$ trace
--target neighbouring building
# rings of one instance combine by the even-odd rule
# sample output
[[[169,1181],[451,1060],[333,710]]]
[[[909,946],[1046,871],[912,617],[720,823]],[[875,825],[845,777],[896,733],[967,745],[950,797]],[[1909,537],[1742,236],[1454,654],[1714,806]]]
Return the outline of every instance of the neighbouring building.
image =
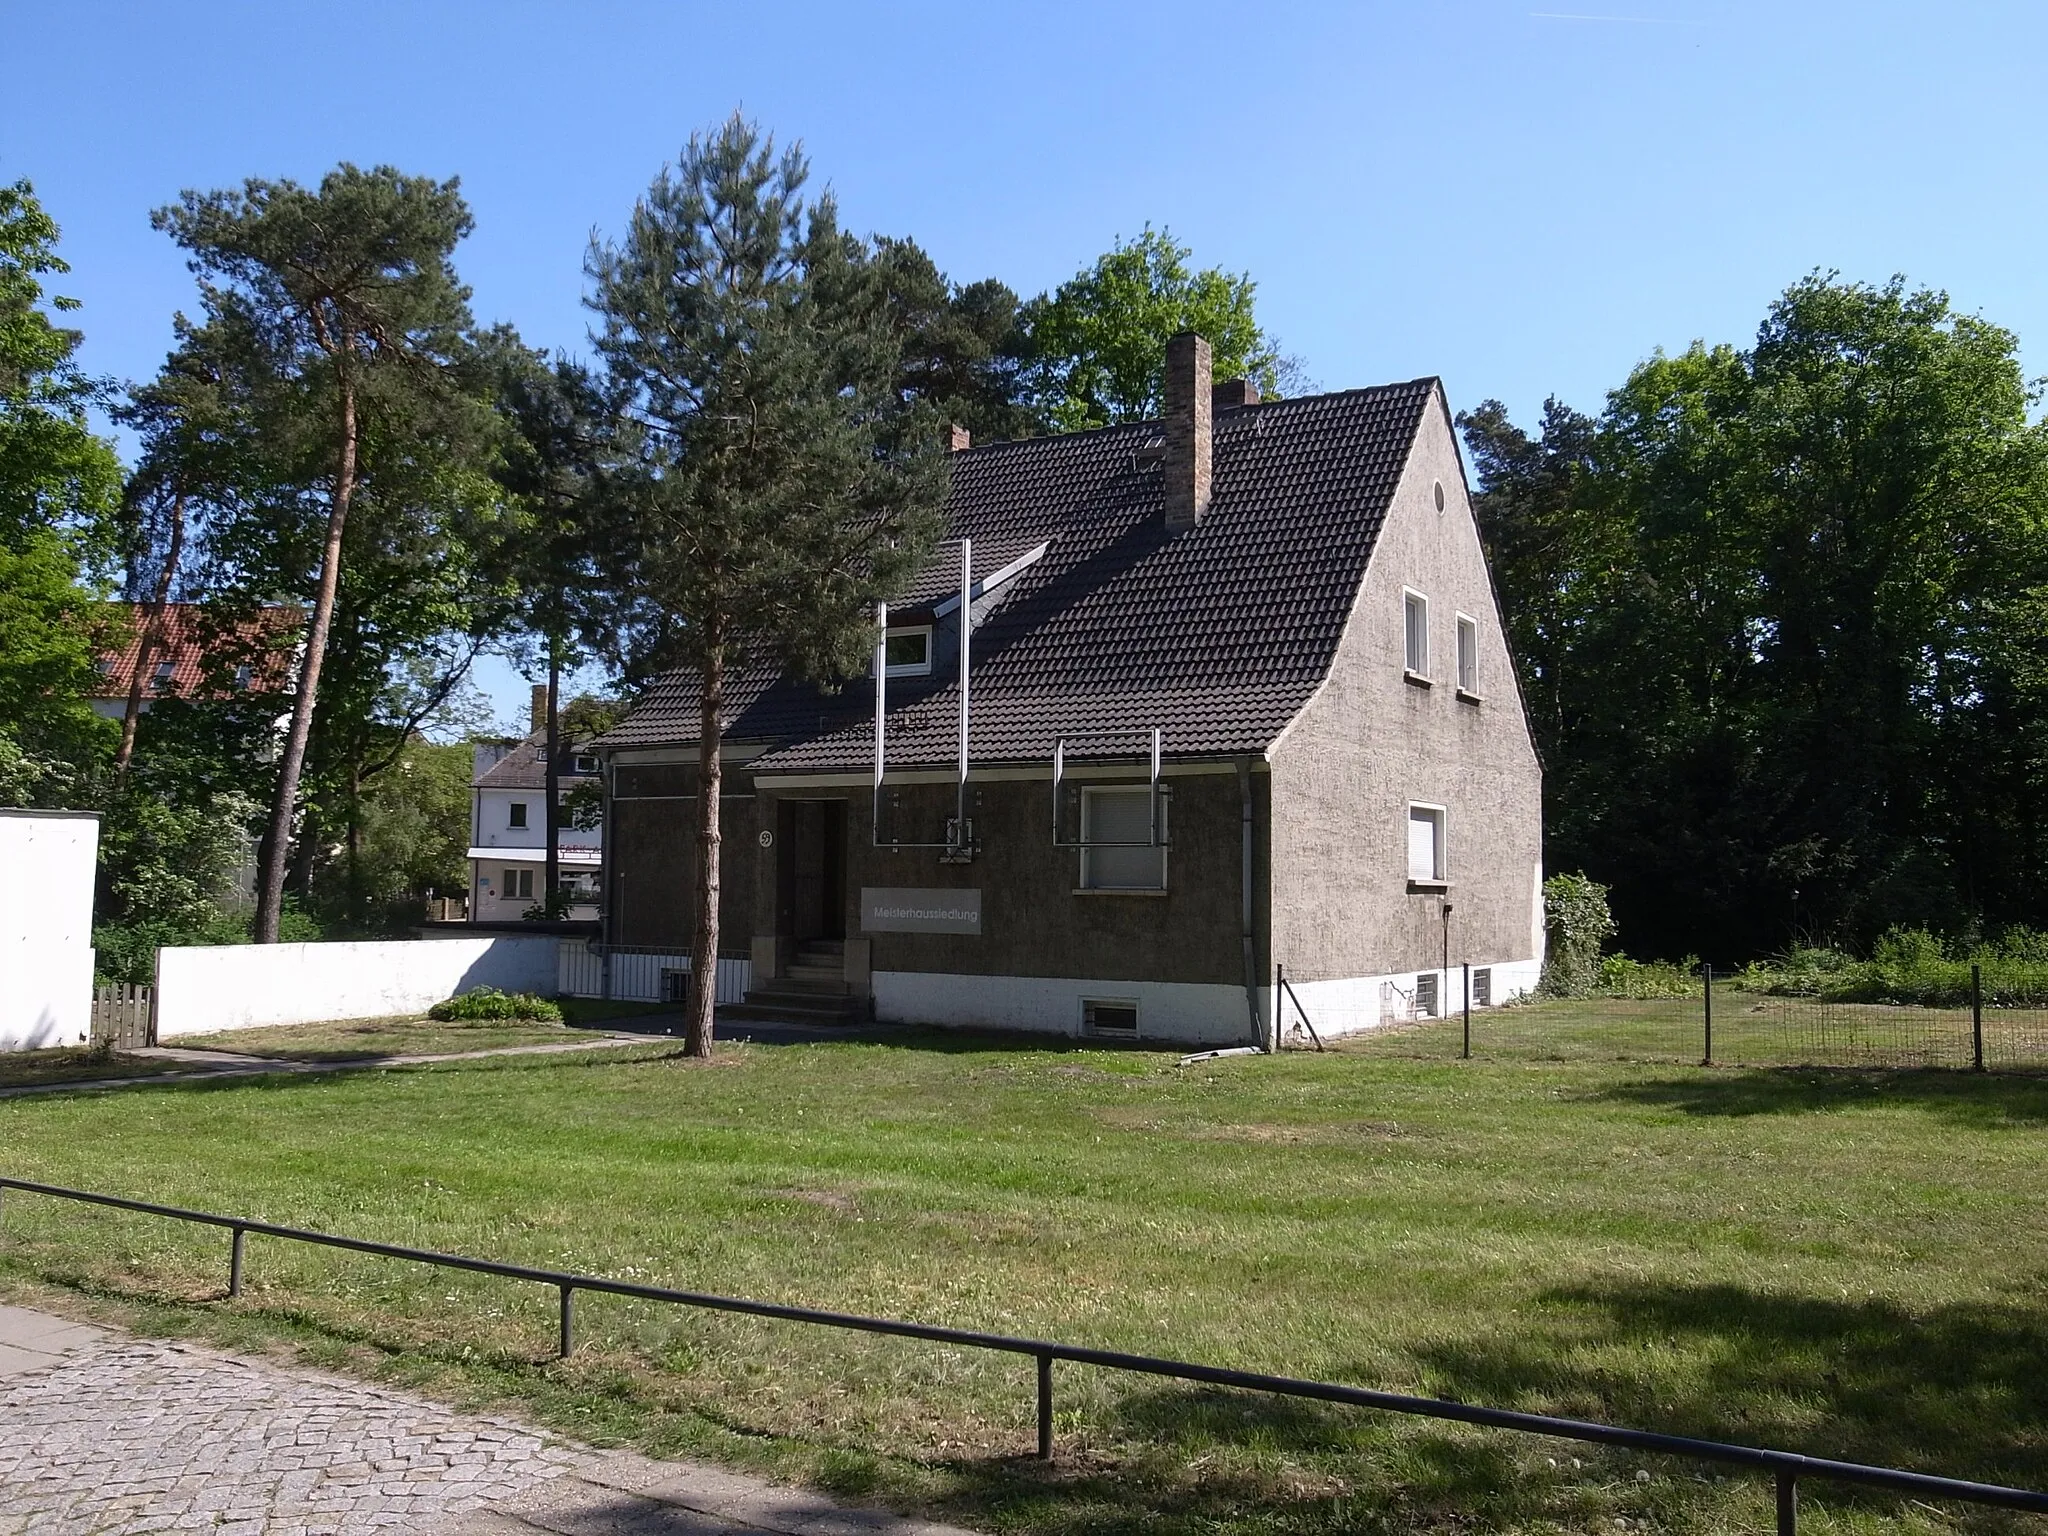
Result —
[[[922,579],[881,617],[873,679],[830,695],[760,667],[728,683],[719,997],[785,1016],[852,1017],[1210,1043],[1269,1042],[1305,1010],[1319,1032],[1338,1033],[1454,1010],[1468,1000],[1482,1008],[1534,989],[1543,955],[1540,776],[1443,388],[1435,378],[1266,403],[1242,380],[1211,386],[1207,343],[1185,334],[1169,346],[1166,415],[1158,422],[975,447],[956,430],[947,515],[952,540]],[[664,951],[667,989],[680,985],[692,927],[697,696],[693,678],[660,680],[629,718],[594,744],[608,764],[605,938],[614,955]]]
[[[518,742],[475,747],[468,919],[473,923],[515,921],[545,899],[546,831],[546,688],[534,689],[534,729]],[[558,883],[571,900],[566,916],[573,921],[597,918],[603,836],[600,830],[573,827],[573,811],[565,811],[557,838]],[[598,760],[589,747],[564,738],[558,760],[558,791],[564,798],[598,780]]]
[[[122,640],[98,657],[99,680],[89,701],[97,714],[116,719],[124,717],[132,687],[140,670],[139,714],[161,699],[218,700],[249,694],[289,693],[301,610],[287,605],[270,605],[246,613],[212,609],[202,604],[175,603],[166,605],[161,629],[154,643],[147,643],[151,604],[109,604],[122,622]]]

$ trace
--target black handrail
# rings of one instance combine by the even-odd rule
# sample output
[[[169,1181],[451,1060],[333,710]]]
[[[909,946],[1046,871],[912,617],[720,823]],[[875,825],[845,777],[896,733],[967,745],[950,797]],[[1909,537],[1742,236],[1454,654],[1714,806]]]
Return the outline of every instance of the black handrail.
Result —
[[[14,1190],[224,1228],[232,1232],[229,1296],[241,1291],[245,1239],[248,1233],[553,1286],[560,1297],[558,1350],[565,1359],[573,1350],[573,1295],[585,1291],[1030,1356],[1037,1362],[1038,1457],[1049,1460],[1053,1452],[1052,1363],[1058,1361],[1360,1407],[1755,1468],[1772,1473],[1776,1485],[1777,1531],[1785,1536],[1797,1531],[1797,1480],[1817,1477],[1918,1495],[2048,1514],[2048,1493],[1787,1452],[1352,1386],[1251,1372],[1104,1349],[654,1286],[390,1244],[0,1176],[0,1191]]]

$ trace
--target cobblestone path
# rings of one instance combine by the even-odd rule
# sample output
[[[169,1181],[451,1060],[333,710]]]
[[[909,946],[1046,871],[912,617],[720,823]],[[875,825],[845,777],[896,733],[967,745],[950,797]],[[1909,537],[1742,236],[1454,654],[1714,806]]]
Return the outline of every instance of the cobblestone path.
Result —
[[[0,1307],[0,1536],[113,1536],[118,1533],[203,1531],[219,1536],[343,1536],[384,1531],[440,1536],[493,1536],[546,1531],[568,1536],[701,1536],[764,1529],[799,1536],[969,1536],[874,1511],[842,1509],[825,1500],[711,1467],[593,1451],[504,1419],[471,1415],[357,1381],[185,1345],[141,1340],[20,1309]]]

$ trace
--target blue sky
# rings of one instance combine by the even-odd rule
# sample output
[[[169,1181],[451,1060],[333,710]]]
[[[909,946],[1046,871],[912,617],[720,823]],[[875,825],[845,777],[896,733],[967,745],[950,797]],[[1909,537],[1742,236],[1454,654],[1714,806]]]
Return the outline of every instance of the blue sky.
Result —
[[[1198,261],[1253,274],[1263,322],[1327,389],[1437,373],[1461,407],[1493,395],[1528,420],[1550,392],[1589,410],[1652,348],[1750,338],[1771,296],[1814,267],[1876,282],[1898,271],[2019,332],[2030,371],[2048,369],[2041,61],[2048,58],[2048,5],[1827,0],[1450,0],[1437,4],[923,5],[449,4],[0,3],[9,60],[0,101],[0,178],[29,177],[62,228],[91,369],[127,379],[154,371],[192,280],[147,213],[184,189],[280,175],[311,181],[342,158],[461,178],[478,226],[458,257],[481,319],[513,321],[535,345],[584,346],[581,264],[591,231],[617,231],[637,194],[690,134],[738,107],[807,148],[852,229],[914,236],[959,281],[997,275],[1025,296],[1053,285],[1150,220],[1193,246]],[[496,665],[484,680],[510,714],[524,685]]]

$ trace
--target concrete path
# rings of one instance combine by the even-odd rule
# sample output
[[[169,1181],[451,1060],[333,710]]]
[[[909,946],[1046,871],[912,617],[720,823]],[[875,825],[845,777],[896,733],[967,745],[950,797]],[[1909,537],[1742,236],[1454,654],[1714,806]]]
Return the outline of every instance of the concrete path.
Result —
[[[153,1047],[136,1049],[128,1054],[187,1062],[223,1063],[185,1071],[164,1072],[124,1077],[70,1081],[0,1088],[0,1099],[46,1093],[89,1091],[277,1074],[313,1075],[347,1071],[430,1064],[508,1056],[571,1053],[604,1048],[646,1044],[661,1037],[608,1035],[593,1039],[456,1052],[379,1055],[323,1061],[301,1061],[186,1048]]]
[[[0,1536],[95,1536],[164,1531],[207,1531],[219,1536],[342,1536],[391,1531],[433,1536],[706,1536],[765,1531],[790,1536],[972,1536],[956,1529],[836,1504],[819,1497],[704,1464],[652,1461],[632,1453],[596,1451],[500,1417],[471,1415],[351,1379],[249,1359],[190,1344],[149,1341],[19,1308],[0,1307]]]

